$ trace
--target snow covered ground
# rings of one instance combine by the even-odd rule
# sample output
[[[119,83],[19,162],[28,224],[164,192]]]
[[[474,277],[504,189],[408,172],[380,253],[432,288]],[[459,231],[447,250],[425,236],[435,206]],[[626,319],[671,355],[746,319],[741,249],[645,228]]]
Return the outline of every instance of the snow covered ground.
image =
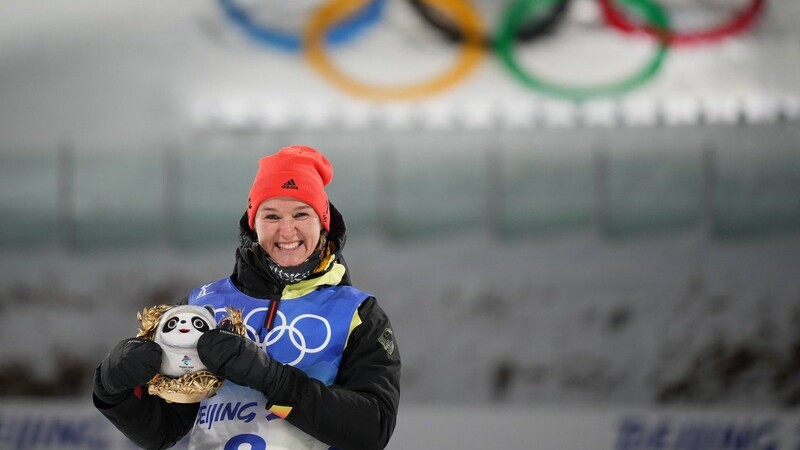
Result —
[[[400,242],[380,238],[351,236],[345,251],[355,284],[375,294],[392,319],[403,360],[402,401],[415,404],[602,405],[700,404],[765,407],[797,406],[800,397],[800,236],[780,236],[733,242],[712,241],[693,232],[609,242],[590,233],[543,239],[502,239],[478,232]],[[136,333],[136,312],[145,306],[174,301],[200,283],[228,275],[232,266],[233,249],[186,252],[160,247],[127,252],[48,253],[0,252],[0,311],[0,366],[7,396],[31,391],[21,380],[8,384],[13,374],[22,374],[44,394],[49,384],[77,384],[79,392],[85,392],[92,369],[116,341]]]

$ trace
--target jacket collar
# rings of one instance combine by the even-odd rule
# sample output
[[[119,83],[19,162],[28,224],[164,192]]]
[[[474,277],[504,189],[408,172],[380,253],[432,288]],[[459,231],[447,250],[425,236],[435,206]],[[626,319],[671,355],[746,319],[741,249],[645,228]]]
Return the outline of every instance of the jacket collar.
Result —
[[[328,285],[333,286],[340,284],[345,275],[346,271],[344,266],[334,262],[330,268],[321,275],[316,277],[306,279],[297,283],[285,286],[281,295],[282,300],[288,300],[298,298],[308,294],[319,287]]]

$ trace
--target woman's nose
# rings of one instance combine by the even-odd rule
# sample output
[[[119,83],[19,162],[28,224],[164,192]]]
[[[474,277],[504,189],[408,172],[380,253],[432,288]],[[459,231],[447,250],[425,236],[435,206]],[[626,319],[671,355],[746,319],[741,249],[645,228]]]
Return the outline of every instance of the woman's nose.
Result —
[[[283,232],[289,232],[293,231],[295,227],[295,223],[294,219],[290,218],[287,218],[280,221],[280,230]]]

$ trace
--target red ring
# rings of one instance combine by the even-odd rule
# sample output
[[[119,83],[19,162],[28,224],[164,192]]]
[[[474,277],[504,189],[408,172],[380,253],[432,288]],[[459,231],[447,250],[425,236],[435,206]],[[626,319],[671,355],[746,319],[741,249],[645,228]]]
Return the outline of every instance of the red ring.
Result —
[[[692,45],[708,43],[718,41],[742,32],[751,27],[764,7],[766,0],[754,0],[731,20],[716,27],[701,31],[681,33],[667,30],[670,45]],[[612,4],[614,0],[598,0],[607,24],[623,32],[628,33],[644,32],[653,37],[663,36],[664,30],[656,30],[645,25],[631,22]]]

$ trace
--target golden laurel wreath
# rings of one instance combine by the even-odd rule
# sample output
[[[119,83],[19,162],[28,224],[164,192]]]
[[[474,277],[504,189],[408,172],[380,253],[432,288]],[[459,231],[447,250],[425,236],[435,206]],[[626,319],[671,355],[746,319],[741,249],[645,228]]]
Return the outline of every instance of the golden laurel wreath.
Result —
[[[168,377],[158,374],[148,382],[148,394],[156,395],[170,402],[179,403],[194,403],[213,396],[225,381],[207,370],[203,370],[174,378]],[[144,308],[142,312],[136,314],[140,324],[137,337],[153,340],[159,321],[164,313],[178,305],[158,305],[151,308]],[[233,326],[233,331],[243,337],[247,331],[242,318],[242,311],[232,307],[224,308]]]

